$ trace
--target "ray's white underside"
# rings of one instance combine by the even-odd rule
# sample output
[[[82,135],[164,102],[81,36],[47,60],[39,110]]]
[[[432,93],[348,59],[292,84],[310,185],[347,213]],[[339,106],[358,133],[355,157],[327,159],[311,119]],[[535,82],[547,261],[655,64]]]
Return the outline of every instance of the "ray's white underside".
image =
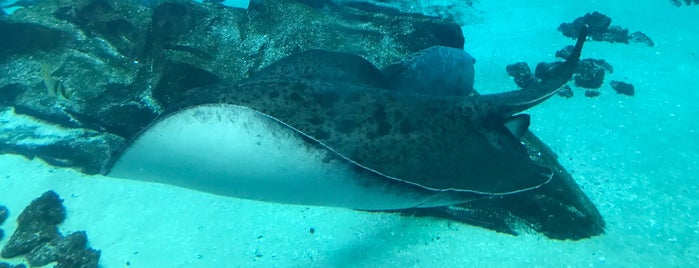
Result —
[[[453,200],[455,194],[431,191],[383,177],[370,171],[359,171],[355,165],[325,147],[311,141],[301,133],[269,116],[246,107],[228,104],[210,104],[190,107],[172,114],[156,122],[130,144],[116,161],[107,175],[113,177],[158,182],[226,196],[281,203],[344,207],[369,210],[440,206],[467,201],[462,197]]]

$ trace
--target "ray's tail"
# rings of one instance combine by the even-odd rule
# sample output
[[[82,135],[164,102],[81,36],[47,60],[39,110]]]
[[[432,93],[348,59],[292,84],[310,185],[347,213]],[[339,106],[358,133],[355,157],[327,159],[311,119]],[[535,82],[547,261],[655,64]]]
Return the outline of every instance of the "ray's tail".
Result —
[[[566,82],[570,80],[578,65],[580,58],[583,45],[587,37],[588,31],[588,26],[584,25],[580,30],[575,46],[566,61],[553,67],[545,79],[536,85],[532,87],[521,90],[511,91],[502,93],[486,95],[482,95],[483,101],[493,104],[496,112],[505,118],[530,108],[544,101],[554,95]]]

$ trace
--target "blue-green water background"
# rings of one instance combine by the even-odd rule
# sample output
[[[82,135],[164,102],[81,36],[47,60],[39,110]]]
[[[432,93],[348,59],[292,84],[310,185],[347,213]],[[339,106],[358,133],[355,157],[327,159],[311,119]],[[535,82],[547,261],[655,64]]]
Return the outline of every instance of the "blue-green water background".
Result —
[[[31,161],[12,155],[0,155],[0,195],[4,204],[16,211],[48,188],[67,194],[68,221],[60,227],[64,230],[87,229],[92,246],[103,250],[103,267],[123,267],[127,260],[134,267],[178,267],[190,265],[209,267],[366,267],[520,266],[667,267],[697,267],[699,263],[699,188],[697,180],[699,94],[694,81],[699,70],[699,35],[696,28],[699,6],[676,7],[662,0],[630,1],[583,1],[568,3],[547,0],[534,2],[480,0],[467,14],[478,14],[478,19],[465,23],[466,50],[477,58],[476,88],[483,92],[512,90],[514,85],[504,72],[504,66],[514,61],[535,62],[552,59],[542,57],[542,52],[551,52],[571,42],[554,30],[556,26],[592,11],[599,11],[613,18],[613,23],[648,34],[657,44],[653,47],[630,44],[588,43],[582,57],[602,58],[614,65],[616,71],[606,79],[630,82],[636,86],[636,96],[616,95],[606,84],[599,98],[584,98],[580,92],[572,99],[555,98],[531,110],[533,131],[559,154],[560,160],[598,207],[608,223],[605,235],[575,242],[548,240],[535,233],[514,237],[443,220],[407,218],[392,214],[366,213],[342,209],[288,206],[218,197],[164,186],[82,175],[70,170],[49,167],[37,160]],[[433,1],[415,6],[450,4]],[[9,222],[2,227],[9,231],[15,223]],[[309,236],[308,227],[317,231]]]

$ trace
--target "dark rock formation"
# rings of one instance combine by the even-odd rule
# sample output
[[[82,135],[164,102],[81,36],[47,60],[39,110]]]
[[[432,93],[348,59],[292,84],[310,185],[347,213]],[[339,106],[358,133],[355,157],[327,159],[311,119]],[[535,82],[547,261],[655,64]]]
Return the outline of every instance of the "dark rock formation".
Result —
[[[580,63],[573,78],[577,87],[592,89],[596,89],[601,87],[604,81],[605,74],[608,72],[613,73],[614,69],[612,65],[602,59],[583,59]],[[556,57],[562,58],[564,59],[568,57],[573,47],[569,46],[556,52]],[[596,97],[600,95],[600,91],[586,91],[584,96],[591,97]],[[643,34],[638,35],[635,33],[630,36],[637,36],[638,42],[653,42],[649,40],[643,41],[642,38]],[[612,82],[612,87],[617,84]],[[573,91],[570,91],[570,96],[572,96]],[[631,95],[633,95],[633,88],[631,91]],[[618,91],[617,93],[623,94]]]
[[[565,36],[573,38],[577,37],[580,29],[585,25],[589,25],[589,36],[596,41],[604,41],[614,43],[629,43],[629,41],[640,42],[650,46],[654,45],[653,41],[647,36],[640,32],[636,32],[630,35],[628,29],[617,26],[611,26],[611,18],[599,12],[595,12],[591,13],[588,13],[582,17],[577,18],[571,23],[562,23],[558,29]]]
[[[566,85],[564,85],[558,93],[559,96],[566,98],[570,98],[574,96],[574,93],[570,86]]]
[[[534,75],[526,62],[519,62],[512,64],[506,66],[506,71],[510,76],[514,78],[515,83],[521,88],[528,88],[538,83],[538,79]]]
[[[11,258],[25,254],[44,243],[60,237],[57,227],[65,218],[65,210],[62,205],[62,201],[56,193],[52,191],[48,191],[38,198],[32,201],[30,205],[24,209],[18,217],[17,221],[18,225],[16,231],[11,235],[10,239],[0,252],[0,256],[4,258]]]
[[[688,6],[691,5],[699,5],[699,0],[681,0],[683,1],[677,0],[670,0],[671,3],[676,6],[682,6],[683,4]]]
[[[587,97],[597,97],[601,95],[601,93],[597,90],[591,89],[589,90],[585,90],[585,94],[583,94]]]
[[[27,253],[25,257],[29,265],[33,267],[46,265],[52,262],[56,261],[57,255],[57,250],[54,242],[49,242],[36,247]]]
[[[635,94],[635,90],[633,85],[631,84],[619,81],[610,81],[610,86],[615,90],[617,94],[621,94],[625,95],[632,96]]]
[[[42,266],[55,261],[58,263],[55,267],[97,267],[100,255],[100,251],[95,250],[91,248],[87,248],[87,234],[83,231],[79,231],[62,238],[62,239],[46,243],[34,249],[26,255],[26,259],[31,266]]]
[[[26,268],[26,265],[22,264],[11,265],[11,264],[4,262],[0,262],[0,268]]]
[[[613,68],[610,64],[603,60],[597,59],[583,59],[580,63],[573,78],[577,87],[592,89],[596,89],[600,87],[604,83],[605,72],[613,73]]]
[[[111,153],[119,149],[124,142],[124,138],[113,134],[85,128],[73,128],[62,126],[49,122],[38,120],[30,116],[16,114],[13,109],[0,107],[0,130],[3,134],[0,138],[0,153],[14,153],[23,155],[29,158],[39,157],[50,164],[57,166],[78,168],[87,173],[99,173],[104,158],[108,158]]]
[[[11,258],[24,255],[31,266],[43,266],[53,262],[57,262],[56,267],[97,267],[101,252],[87,247],[87,234],[83,231],[76,232],[64,237],[58,232],[57,225],[63,222],[65,218],[65,209],[62,204],[62,200],[54,191],[48,191],[38,198],[34,200],[22,212],[17,218],[18,227],[0,253],[3,258]]]
[[[637,31],[630,34],[629,35],[630,40],[637,43],[643,43],[649,46],[654,46],[654,42],[645,34],[641,32]]]
[[[324,2],[326,7],[330,6],[334,3],[374,13],[374,12],[394,16],[416,15],[418,16],[422,15],[431,17],[448,19],[454,21],[460,25],[463,25],[475,19],[473,15],[473,8],[474,0],[451,1],[449,5],[439,5],[441,4],[430,5],[428,1],[421,2],[415,1],[398,1],[376,0],[297,0],[295,1],[310,3]],[[317,3],[316,6],[322,6]]]

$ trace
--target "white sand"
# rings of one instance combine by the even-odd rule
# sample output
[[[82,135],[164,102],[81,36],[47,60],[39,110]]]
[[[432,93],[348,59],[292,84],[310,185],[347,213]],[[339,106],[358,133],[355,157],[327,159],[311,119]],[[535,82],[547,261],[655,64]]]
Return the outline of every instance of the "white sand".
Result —
[[[517,61],[526,61],[533,65],[540,61],[551,61],[556,50],[573,42],[555,31],[557,25],[596,10],[612,17],[613,24],[647,33],[656,43],[656,47],[588,42],[582,56],[605,59],[614,66],[615,72],[607,78],[599,98],[585,98],[579,89],[572,99],[554,98],[531,110],[533,131],[559,153],[559,157],[600,210],[607,222],[607,234],[576,242],[549,240],[538,234],[526,234],[515,237],[445,220],[403,217],[395,214],[362,212],[343,209],[280,205],[220,197],[167,186],[84,175],[68,170],[49,167],[41,162],[10,155],[0,155],[0,203],[7,205],[13,214],[2,227],[9,235],[14,229],[14,219],[23,207],[46,190],[53,189],[65,199],[69,218],[60,228],[63,233],[86,229],[92,246],[102,250],[102,267],[155,267],[445,267],[509,267],[525,265],[543,267],[581,266],[608,267],[699,267],[699,188],[696,176],[699,158],[698,122],[692,118],[699,115],[699,92],[693,85],[699,71],[699,35],[696,28],[699,7],[677,8],[663,1],[585,1],[579,4],[561,4],[551,1],[481,0],[478,8],[484,12],[481,22],[464,28],[467,39],[466,49],[477,58],[477,88],[483,92],[515,89],[504,71],[504,65]],[[618,95],[607,85],[611,79],[634,83],[637,94],[633,97]]]

